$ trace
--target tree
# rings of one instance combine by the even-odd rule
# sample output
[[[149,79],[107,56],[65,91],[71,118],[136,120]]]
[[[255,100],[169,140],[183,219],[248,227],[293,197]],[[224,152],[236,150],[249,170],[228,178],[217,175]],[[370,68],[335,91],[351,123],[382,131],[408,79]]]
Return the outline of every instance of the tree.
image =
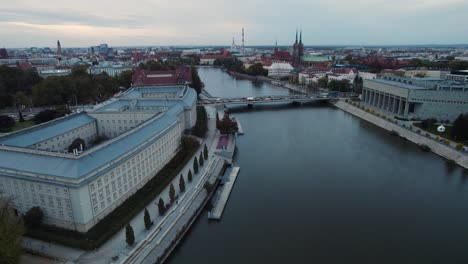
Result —
[[[146,230],[149,230],[151,227],[153,223],[151,220],[150,215],[147,209],[145,207],[144,216],[144,222]]]
[[[191,170],[189,170],[188,177],[188,181],[191,182],[192,182],[193,177],[192,174]]]
[[[203,150],[204,155],[204,159],[207,160],[208,158],[208,150],[206,144],[204,146],[204,152]]]
[[[17,93],[16,91],[15,98],[16,104],[19,106],[25,105],[26,106],[31,106],[31,102],[29,98],[26,94],[26,93],[22,91],[18,91]]]
[[[199,94],[200,94],[202,90],[202,83],[200,78],[198,74],[197,68],[194,66],[191,67],[192,82],[191,87],[195,89],[198,95]]]
[[[180,192],[185,192],[185,181],[182,174],[181,175],[179,181],[179,186]]]
[[[42,123],[47,122],[54,119],[56,115],[56,111],[55,110],[47,109],[45,110],[44,110],[35,115],[34,120],[36,124],[38,124]]]
[[[223,119],[217,122],[216,126],[220,131],[221,134],[228,134],[232,133],[233,134],[237,132],[238,130],[238,128],[236,120],[229,117],[229,114],[226,110],[224,113]]]
[[[319,87],[324,88],[326,88],[328,84],[328,79],[325,75],[324,77],[322,77],[319,79],[318,80]]]
[[[122,72],[116,77],[117,79],[117,84],[121,87],[129,88],[131,86],[133,73],[134,73],[133,70],[127,70]]]
[[[251,66],[246,70],[245,70],[247,74],[254,76],[258,76],[260,75],[264,76],[268,75],[268,70],[264,69],[262,64],[260,63],[255,63],[255,64]]]
[[[22,252],[22,236],[24,233],[24,228],[23,221],[19,218],[15,216],[14,212],[9,200],[0,200],[0,255],[1,263],[10,264],[14,264],[18,263],[20,256]]]
[[[15,121],[12,117],[5,115],[0,115],[0,132],[7,132],[11,131],[12,127],[15,125]]]
[[[40,226],[42,222],[44,214],[41,208],[37,206],[35,206],[28,210],[24,216],[24,220],[25,224],[28,228],[34,228]]]
[[[200,152],[199,159],[199,165],[202,166],[204,165],[204,161],[203,154],[204,153]]]
[[[159,214],[160,216],[164,215],[164,214],[166,211],[165,204],[162,198],[160,198],[158,202],[158,208]]]
[[[171,203],[173,203],[175,200],[175,189],[172,183],[171,182],[169,193],[169,195]]]
[[[197,157],[195,157],[193,163],[193,169],[195,174],[199,173],[198,172],[199,166],[198,162]]]
[[[204,106],[197,106],[197,118],[196,123],[192,130],[192,134],[198,137],[199,137],[203,138],[205,135],[208,129],[208,119],[206,111]]]
[[[467,140],[468,140],[468,114],[467,116],[460,114],[454,122],[453,125],[452,134],[452,138],[458,141]]]
[[[127,224],[126,229],[126,243],[130,246],[132,246],[133,245],[135,241],[134,232],[132,226],[129,224]]]
[[[19,114],[19,122],[24,122],[25,120],[21,111],[22,110],[18,110]]]
[[[73,151],[73,149],[82,150],[82,149],[85,150],[86,148],[85,142],[84,140],[80,138],[76,138],[71,144],[68,148],[68,152],[72,153]]]

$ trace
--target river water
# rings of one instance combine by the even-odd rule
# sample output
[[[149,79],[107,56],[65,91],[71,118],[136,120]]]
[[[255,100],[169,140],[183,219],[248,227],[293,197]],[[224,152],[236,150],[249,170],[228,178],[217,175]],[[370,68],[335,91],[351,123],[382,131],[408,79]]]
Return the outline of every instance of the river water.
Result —
[[[245,134],[238,137],[238,150],[234,163],[242,168],[221,221],[209,223],[204,212],[193,226],[191,231],[168,262],[172,264],[193,263],[468,263],[468,174],[460,168],[449,168],[443,159],[431,153],[422,152],[416,145],[391,135],[387,132],[340,110],[325,106],[259,109],[234,113],[242,124]],[[214,96],[250,96],[288,93],[288,91],[268,84],[254,84],[245,80],[237,80],[217,69],[201,68],[199,72],[207,90]]]

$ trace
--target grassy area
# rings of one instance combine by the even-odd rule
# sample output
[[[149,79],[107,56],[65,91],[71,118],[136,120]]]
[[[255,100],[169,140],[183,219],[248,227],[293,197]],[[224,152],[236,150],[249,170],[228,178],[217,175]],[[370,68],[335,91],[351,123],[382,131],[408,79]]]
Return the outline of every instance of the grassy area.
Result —
[[[199,142],[195,141],[186,148],[187,144],[182,144],[182,148],[170,162],[154,177],[149,182],[103,219],[86,233],[68,230],[51,226],[44,226],[27,231],[26,235],[41,240],[54,242],[71,247],[89,250],[97,248],[103,244],[126,225],[136,215],[164,190],[164,189],[179,173],[184,166],[191,158],[199,146]]]
[[[440,125],[434,125],[430,126],[427,128],[422,128],[422,127],[421,123],[413,123],[414,126],[419,128],[424,131],[426,131],[444,138],[452,140],[451,138],[452,130],[453,129],[452,126],[444,126],[446,130],[445,132],[441,133],[437,131],[437,127]]]
[[[13,132],[19,130],[30,127],[34,125],[35,125],[34,121],[30,120],[31,121],[17,122],[16,122],[14,126],[13,126],[11,131]]]

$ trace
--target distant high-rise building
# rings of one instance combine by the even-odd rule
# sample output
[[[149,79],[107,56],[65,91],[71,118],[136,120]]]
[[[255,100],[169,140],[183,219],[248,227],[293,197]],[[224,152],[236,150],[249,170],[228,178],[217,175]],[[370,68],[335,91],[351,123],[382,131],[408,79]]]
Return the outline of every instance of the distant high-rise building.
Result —
[[[59,40],[57,40],[57,54],[59,55],[63,54],[62,53],[61,45]]]
[[[108,45],[106,44],[100,44],[99,49],[99,53],[103,55],[107,55],[109,50]]]
[[[8,58],[8,54],[6,49],[5,48],[1,48],[0,51],[0,59],[4,59]]]

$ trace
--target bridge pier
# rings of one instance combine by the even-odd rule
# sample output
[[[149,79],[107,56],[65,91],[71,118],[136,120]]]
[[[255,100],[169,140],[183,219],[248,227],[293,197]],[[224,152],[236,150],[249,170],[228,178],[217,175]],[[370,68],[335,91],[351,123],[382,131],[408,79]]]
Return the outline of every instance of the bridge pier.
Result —
[[[247,104],[248,109],[253,109],[254,104]]]

